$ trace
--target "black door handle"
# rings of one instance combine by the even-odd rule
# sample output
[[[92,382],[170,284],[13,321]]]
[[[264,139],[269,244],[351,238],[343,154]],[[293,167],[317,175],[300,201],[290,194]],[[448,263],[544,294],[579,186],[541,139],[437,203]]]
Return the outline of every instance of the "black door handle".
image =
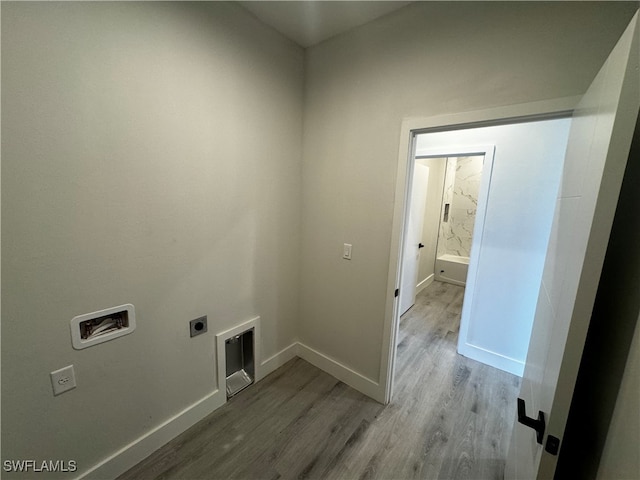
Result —
[[[536,432],[537,443],[542,445],[543,441],[544,434],[546,426],[543,411],[538,411],[538,420],[528,417],[526,414],[526,410],[525,401],[519,397],[517,400],[517,408],[518,422],[535,430]]]
[[[420,249],[425,247],[425,245],[421,243],[420,243],[419,242],[418,247]]]

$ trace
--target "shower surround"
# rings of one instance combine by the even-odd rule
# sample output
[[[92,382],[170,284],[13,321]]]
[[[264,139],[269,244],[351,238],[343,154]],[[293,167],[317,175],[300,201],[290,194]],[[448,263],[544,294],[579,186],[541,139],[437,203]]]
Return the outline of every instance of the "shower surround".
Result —
[[[469,258],[470,254],[483,165],[484,156],[470,156],[468,157],[451,157],[447,158],[443,199],[443,206],[441,216],[437,249],[437,258],[446,255]],[[448,216],[445,212],[445,207],[448,203]]]

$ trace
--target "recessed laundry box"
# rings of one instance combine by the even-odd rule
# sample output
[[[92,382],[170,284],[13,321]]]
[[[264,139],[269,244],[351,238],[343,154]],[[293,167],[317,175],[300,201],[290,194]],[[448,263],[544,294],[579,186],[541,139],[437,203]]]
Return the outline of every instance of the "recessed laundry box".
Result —
[[[135,309],[131,303],[77,316],[70,321],[72,344],[73,348],[79,350],[127,335],[133,332],[136,328]]]
[[[254,330],[253,328],[225,340],[226,385],[227,398],[232,397],[253,383],[255,378],[254,337]]]

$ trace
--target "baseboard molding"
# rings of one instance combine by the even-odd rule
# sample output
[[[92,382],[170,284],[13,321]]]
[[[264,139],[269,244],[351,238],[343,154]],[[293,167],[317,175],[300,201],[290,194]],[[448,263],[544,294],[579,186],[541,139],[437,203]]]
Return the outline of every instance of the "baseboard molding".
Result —
[[[298,344],[295,342],[264,361],[262,363],[259,370],[258,380],[262,379],[289,361],[297,357],[298,349]]]
[[[454,285],[466,287],[466,282],[464,282],[450,278],[445,276],[437,275],[434,280],[437,280],[441,282],[449,283]]]
[[[77,477],[77,480],[101,480],[118,477],[173,439],[226,403],[226,393],[224,389],[219,389],[201,399],[114,453]],[[256,380],[257,382],[290,360],[299,357],[380,403],[384,403],[384,390],[379,384],[343,365],[337,361],[297,341],[260,363]],[[243,324],[242,328],[249,326]]]
[[[358,373],[335,360],[299,342],[298,345],[298,356],[308,362],[355,389],[381,403],[384,403],[384,388],[381,388],[380,384]]]
[[[435,277],[435,273],[432,273],[417,285],[416,292],[416,294],[419,293],[426,288],[433,282]]]
[[[515,375],[521,377],[523,376],[525,362],[508,357],[496,353],[471,344],[466,343],[458,345],[458,353],[466,357]]]
[[[117,477],[131,468],[170,441],[207,416],[226,402],[226,396],[220,390],[216,390],[172,417],[163,423],[119,450],[79,476],[78,479],[89,480],[102,480]]]

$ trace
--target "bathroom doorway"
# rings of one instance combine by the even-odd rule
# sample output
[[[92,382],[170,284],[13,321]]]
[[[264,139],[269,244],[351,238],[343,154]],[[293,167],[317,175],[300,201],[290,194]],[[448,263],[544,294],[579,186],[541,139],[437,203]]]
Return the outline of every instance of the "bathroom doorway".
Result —
[[[466,287],[471,259],[478,248],[473,248],[475,234],[481,239],[484,226],[484,215],[490,187],[495,145],[456,147],[447,146],[430,150],[423,148],[415,153],[413,161],[411,200],[408,205],[407,230],[403,255],[403,284],[400,297],[400,311],[405,314],[415,302],[416,295],[435,281],[440,281]],[[414,277],[408,278],[407,272],[412,270],[406,266],[412,263],[416,263]],[[416,196],[414,192],[426,189],[426,194]],[[473,294],[473,282],[468,286]],[[428,182],[424,187],[420,182]],[[408,291],[412,297],[410,304]],[[426,175],[422,174],[423,169],[427,171]]]
[[[436,157],[421,155],[415,158],[410,210],[403,262],[403,272],[404,287],[401,293],[400,304],[400,311],[402,315],[414,305],[416,296],[435,280],[465,286],[471,252],[471,248],[480,190],[485,154],[462,156],[451,156]]]
[[[518,376],[522,375],[530,338],[545,255],[549,243],[556,196],[559,187],[571,120],[563,111],[556,116],[544,115],[538,118],[519,119],[509,123],[471,125],[467,128],[411,130],[412,137],[407,139],[409,149],[405,162],[399,161],[399,191],[405,196],[398,199],[398,220],[397,227],[401,235],[402,250],[398,260],[404,260],[404,250],[410,250],[405,228],[411,207],[411,190],[414,166],[424,159],[480,156],[484,158],[474,226],[468,238],[471,245],[468,266],[464,265],[458,276],[464,278],[464,298],[457,336],[459,354]],[[439,259],[433,260],[433,278],[443,270],[450,280],[457,280],[451,269],[460,268],[458,259],[444,256],[464,257],[462,250],[446,252],[446,239],[434,248]],[[392,316],[389,366],[393,366],[400,309],[389,303]],[[396,270],[393,256],[390,266],[390,284],[399,285],[401,292],[405,283],[402,266]],[[438,217],[448,215],[447,221],[451,222],[454,203],[440,200]],[[435,171],[428,176],[436,177]]]

